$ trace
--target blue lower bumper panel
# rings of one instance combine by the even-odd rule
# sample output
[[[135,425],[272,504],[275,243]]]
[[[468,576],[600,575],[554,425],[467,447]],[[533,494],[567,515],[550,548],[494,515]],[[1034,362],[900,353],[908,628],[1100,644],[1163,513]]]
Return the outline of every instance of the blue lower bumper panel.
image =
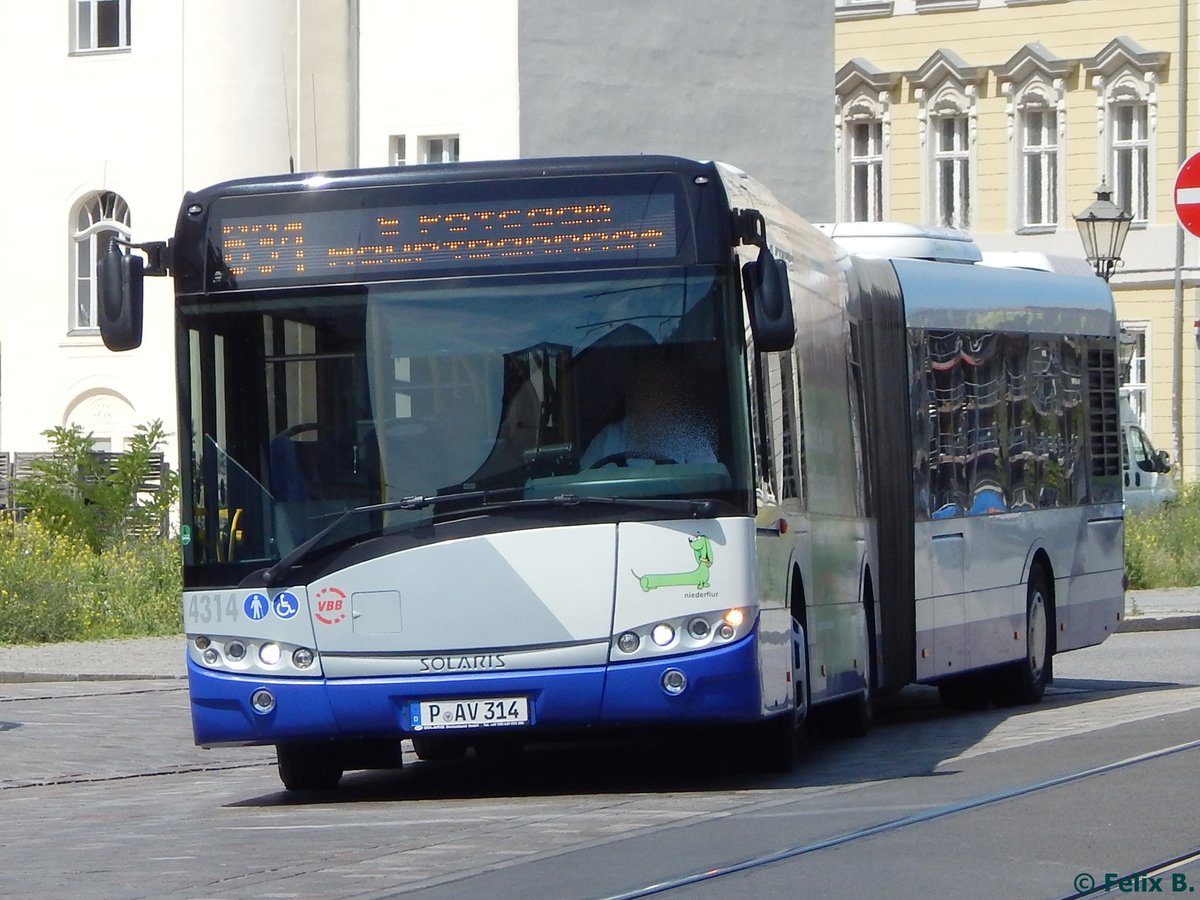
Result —
[[[597,726],[647,725],[751,720],[761,715],[760,686],[754,633],[733,645],[677,657],[607,666],[506,673],[475,673],[459,676],[345,679],[258,678],[211,671],[189,661],[189,679],[195,743],[205,746],[272,743],[345,737],[411,737],[413,707],[421,701],[521,696],[529,698],[530,727],[549,730]],[[682,672],[686,685],[678,695],[669,694],[662,687],[663,673],[670,668]],[[276,702],[268,714],[254,711],[250,698],[259,688],[270,691]]]

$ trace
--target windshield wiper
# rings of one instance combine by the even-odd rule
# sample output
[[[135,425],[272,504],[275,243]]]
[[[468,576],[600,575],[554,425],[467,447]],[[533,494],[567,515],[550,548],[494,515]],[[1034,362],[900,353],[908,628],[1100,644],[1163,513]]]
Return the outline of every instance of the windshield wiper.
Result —
[[[442,501],[468,501],[482,500],[486,506],[488,499],[524,491],[523,487],[507,489],[466,491],[439,495],[414,495],[387,502],[354,507],[346,510],[335,519],[280,560],[262,573],[263,583],[268,586],[277,586],[285,573],[301,563],[347,520],[362,514],[398,510],[420,510]]]
[[[622,506],[681,513],[690,518],[710,517],[715,513],[716,501],[705,499],[641,498],[589,496],[562,494],[549,497],[504,500],[499,498],[513,493],[524,492],[524,488],[505,489],[469,491],[438,495],[415,495],[383,503],[366,505],[346,510],[329,524],[262,573],[263,584],[270,587],[279,585],[286,573],[308,559],[343,522],[350,518],[361,514],[394,510],[420,510],[441,502],[451,501],[460,502],[483,501],[475,506],[455,511],[456,515],[478,512],[485,509],[504,509],[552,506],[569,507],[598,504]]]

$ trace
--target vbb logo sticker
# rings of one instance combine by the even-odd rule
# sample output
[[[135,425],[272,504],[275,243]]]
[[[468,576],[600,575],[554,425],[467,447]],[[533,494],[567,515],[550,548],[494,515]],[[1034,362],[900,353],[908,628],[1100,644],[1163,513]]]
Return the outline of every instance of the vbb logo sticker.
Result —
[[[315,594],[316,609],[314,613],[316,619],[323,624],[332,625],[339,623],[347,617],[346,596],[343,591],[335,587],[325,587]]]

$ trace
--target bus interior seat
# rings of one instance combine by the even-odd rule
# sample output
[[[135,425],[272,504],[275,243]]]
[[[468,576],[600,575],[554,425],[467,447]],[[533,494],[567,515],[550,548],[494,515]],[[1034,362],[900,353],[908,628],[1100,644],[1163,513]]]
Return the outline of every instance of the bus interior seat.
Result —
[[[314,423],[301,423],[276,434],[270,441],[270,491],[276,501],[301,501],[318,499],[322,496],[320,472],[320,455],[322,448],[318,440],[298,440],[296,436],[309,432],[316,432],[318,426]]]

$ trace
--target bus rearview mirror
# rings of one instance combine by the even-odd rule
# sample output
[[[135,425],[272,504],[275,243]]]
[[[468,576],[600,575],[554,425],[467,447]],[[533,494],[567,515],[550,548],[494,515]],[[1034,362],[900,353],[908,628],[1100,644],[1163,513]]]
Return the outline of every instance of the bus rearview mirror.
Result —
[[[790,289],[785,262],[774,258],[766,246],[760,248],[757,259],[744,265],[742,270],[746,302],[755,348],[760,352],[776,352],[790,349],[794,345],[795,329]]]
[[[99,261],[98,270],[99,294],[97,307],[101,336],[107,348],[114,351],[124,351],[139,347],[142,340],[144,263],[141,256],[123,253],[114,240]]]

